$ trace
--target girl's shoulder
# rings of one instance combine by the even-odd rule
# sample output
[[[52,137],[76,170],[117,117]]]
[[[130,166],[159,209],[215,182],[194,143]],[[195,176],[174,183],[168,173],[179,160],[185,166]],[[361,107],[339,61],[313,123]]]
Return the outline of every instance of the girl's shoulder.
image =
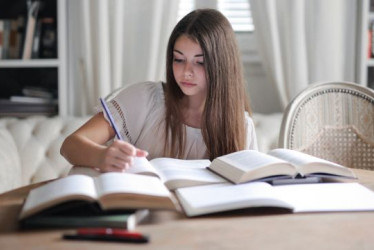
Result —
[[[149,81],[145,82],[135,83],[121,88],[114,94],[117,96],[134,96],[137,98],[147,97],[152,96],[156,96],[163,97],[163,91],[162,82],[156,82]]]

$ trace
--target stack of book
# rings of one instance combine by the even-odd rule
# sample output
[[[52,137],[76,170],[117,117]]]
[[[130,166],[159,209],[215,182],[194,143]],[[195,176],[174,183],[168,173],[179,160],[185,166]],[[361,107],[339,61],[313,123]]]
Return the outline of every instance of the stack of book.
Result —
[[[55,102],[47,103],[29,103],[25,104],[24,100],[20,102],[21,101],[17,101],[6,99],[0,99],[0,116],[26,117],[31,115],[35,115],[52,116],[57,114],[58,112],[58,108]]]
[[[58,101],[54,97],[53,93],[44,88],[32,87],[24,87],[22,91],[24,95],[16,95],[12,96],[8,99],[0,99],[0,116],[10,116],[25,117],[31,115],[41,115],[52,116],[58,114]]]

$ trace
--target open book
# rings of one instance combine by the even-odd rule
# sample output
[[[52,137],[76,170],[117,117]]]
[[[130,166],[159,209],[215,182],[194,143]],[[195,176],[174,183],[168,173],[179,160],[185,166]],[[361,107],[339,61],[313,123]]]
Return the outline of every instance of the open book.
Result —
[[[215,184],[177,189],[176,194],[187,216],[195,216],[239,209],[258,207],[272,207],[283,208],[293,213],[312,212],[356,211],[374,211],[374,192],[357,183],[331,183],[311,184],[289,185],[273,186],[266,182],[252,182],[237,185],[227,184]]]
[[[174,197],[160,180],[156,177],[139,175],[122,173],[106,173],[97,177],[93,177],[82,175],[74,175],[59,179],[32,190],[27,197],[20,214],[20,220],[43,212],[56,214],[60,213],[69,214],[69,210],[76,212],[79,209],[85,213],[94,212],[101,214],[105,211],[117,211],[142,208],[157,209],[177,209],[178,205]]]
[[[209,169],[234,183],[242,183],[259,179],[268,178],[268,179],[288,176],[292,178],[299,176],[303,177],[310,176],[335,177],[356,178],[352,170],[341,165],[318,158],[304,153],[288,149],[274,149],[267,154],[252,150],[245,150],[232,153],[216,158],[209,167]]]
[[[228,181],[213,173],[206,168],[212,163],[208,159],[202,160],[185,160],[170,158],[156,158],[149,161],[143,157],[136,157],[134,160],[134,164],[125,172],[127,173],[154,176],[159,178],[170,191],[174,190],[181,187],[193,186],[206,184],[223,183]],[[90,168],[82,167],[74,167],[70,174],[87,174],[91,176],[97,176],[101,174],[99,171],[94,171]]]

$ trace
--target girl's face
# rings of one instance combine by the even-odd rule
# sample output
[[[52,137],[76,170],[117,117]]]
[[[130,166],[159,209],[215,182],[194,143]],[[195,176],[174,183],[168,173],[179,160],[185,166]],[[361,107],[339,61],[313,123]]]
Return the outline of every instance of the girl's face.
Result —
[[[205,73],[204,58],[202,50],[199,44],[189,38],[185,35],[181,35],[176,41],[174,45],[173,56],[173,71],[174,77],[177,83],[182,91],[186,96],[193,97],[200,97],[205,99],[206,94],[207,90],[207,85]]]

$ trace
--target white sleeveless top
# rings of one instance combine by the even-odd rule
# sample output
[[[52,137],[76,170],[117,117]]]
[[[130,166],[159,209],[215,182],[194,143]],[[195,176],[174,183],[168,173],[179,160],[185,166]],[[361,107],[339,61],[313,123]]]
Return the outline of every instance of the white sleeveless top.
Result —
[[[165,115],[165,101],[162,82],[144,82],[131,85],[125,88],[107,102],[108,107],[119,130],[124,140],[132,144],[138,148],[148,151],[149,155],[147,158],[150,160],[154,158],[164,157],[163,153],[165,133],[164,129]],[[184,159],[204,159],[208,158],[207,149],[201,133],[201,129],[195,128],[185,125],[186,129],[186,142]],[[247,149],[257,149],[257,141],[253,121],[246,112],[247,142]],[[107,116],[104,117],[108,120]]]

